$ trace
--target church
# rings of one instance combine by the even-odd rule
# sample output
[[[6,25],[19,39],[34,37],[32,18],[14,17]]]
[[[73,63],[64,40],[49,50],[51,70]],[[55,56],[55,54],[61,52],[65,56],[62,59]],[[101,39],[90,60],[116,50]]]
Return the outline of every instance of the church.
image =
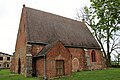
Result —
[[[82,22],[57,15],[39,10],[27,7],[24,4],[23,7],[20,20],[15,49],[15,53],[13,55],[11,70],[13,72],[21,74],[27,77],[30,76],[37,76],[41,77],[48,78],[66,75],[70,75],[72,72],[76,72],[84,70],[92,70],[101,69],[105,68],[105,64],[104,57],[101,51],[101,49],[98,43],[84,22]]]

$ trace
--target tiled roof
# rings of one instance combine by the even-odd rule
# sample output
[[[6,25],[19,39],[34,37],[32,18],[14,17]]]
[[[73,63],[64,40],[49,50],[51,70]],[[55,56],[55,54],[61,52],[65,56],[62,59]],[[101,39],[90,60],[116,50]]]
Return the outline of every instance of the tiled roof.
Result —
[[[9,56],[13,56],[11,55],[6,53],[0,52],[0,54],[8,55]]]
[[[82,22],[74,20],[60,16],[46,12],[34,9],[28,7],[24,7],[23,11],[24,9],[26,13],[26,22],[27,26],[26,24],[27,41],[36,42],[44,43],[48,43],[48,44],[52,42],[52,41],[59,40],[64,44],[64,46],[78,47],[91,48],[100,48],[100,47],[95,39],[86,25]]]

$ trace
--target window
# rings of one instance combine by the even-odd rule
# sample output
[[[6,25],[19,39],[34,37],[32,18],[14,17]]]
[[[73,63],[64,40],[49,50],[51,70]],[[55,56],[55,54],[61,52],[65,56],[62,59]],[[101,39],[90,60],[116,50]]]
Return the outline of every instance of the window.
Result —
[[[0,60],[3,60],[3,57],[0,57]]]
[[[10,60],[10,57],[7,57],[7,60]]]
[[[7,64],[6,66],[8,69],[9,65],[9,64]]]
[[[91,53],[92,62],[96,62],[96,57],[94,49]]]
[[[0,66],[1,68],[1,63]]]

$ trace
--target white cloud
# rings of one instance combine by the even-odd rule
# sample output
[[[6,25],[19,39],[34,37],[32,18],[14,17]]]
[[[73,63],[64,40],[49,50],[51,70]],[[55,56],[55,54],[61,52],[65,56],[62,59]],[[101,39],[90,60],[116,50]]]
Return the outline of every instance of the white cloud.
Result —
[[[75,18],[75,13],[76,9],[77,9],[84,6],[84,5],[88,5],[89,4],[89,0],[0,0],[0,52],[6,52],[4,53],[12,54],[14,51],[16,40],[18,28],[19,27],[20,17],[22,9],[22,5],[24,4],[28,7],[29,7],[41,10],[52,13],[63,16],[71,18]]]

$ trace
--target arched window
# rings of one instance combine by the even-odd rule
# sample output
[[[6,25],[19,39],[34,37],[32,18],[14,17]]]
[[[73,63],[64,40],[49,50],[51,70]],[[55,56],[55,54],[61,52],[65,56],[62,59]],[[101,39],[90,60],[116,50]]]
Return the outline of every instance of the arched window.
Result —
[[[91,54],[92,62],[96,62],[96,55],[94,50],[92,50]]]
[[[9,68],[9,64],[6,64],[6,67]]]

